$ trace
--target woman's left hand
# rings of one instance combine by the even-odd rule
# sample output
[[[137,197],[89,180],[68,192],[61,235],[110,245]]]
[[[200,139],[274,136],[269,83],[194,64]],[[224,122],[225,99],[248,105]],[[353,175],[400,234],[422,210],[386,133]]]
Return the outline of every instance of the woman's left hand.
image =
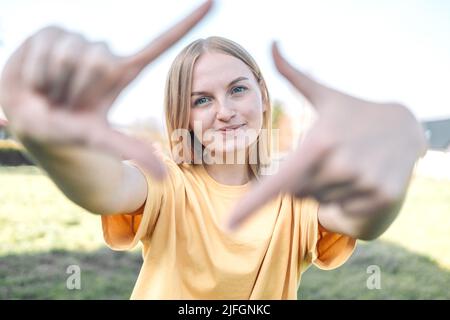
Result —
[[[416,160],[426,152],[426,140],[421,126],[407,108],[398,104],[368,102],[329,88],[313,80],[291,66],[280,54],[275,43],[272,52],[276,67],[283,76],[310,101],[318,113],[318,119],[296,150],[284,160],[277,174],[265,178],[237,203],[229,221],[229,228],[233,229],[260,207],[274,197],[281,191],[292,193],[300,197],[312,196],[322,203],[338,205],[347,216],[364,216],[373,214],[397,205],[402,200],[407,189]]]

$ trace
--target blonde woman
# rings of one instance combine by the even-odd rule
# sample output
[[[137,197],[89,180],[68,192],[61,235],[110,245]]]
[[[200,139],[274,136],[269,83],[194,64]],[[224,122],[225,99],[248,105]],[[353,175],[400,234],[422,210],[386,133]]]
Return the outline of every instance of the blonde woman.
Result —
[[[1,100],[13,131],[69,199],[91,212],[101,215],[105,241],[112,249],[129,250],[141,241],[143,248],[143,264],[132,295],[133,299],[296,299],[302,273],[312,264],[324,269],[335,268],[344,263],[354,250],[356,239],[374,239],[386,229],[398,213],[413,165],[423,147],[418,125],[405,108],[395,105],[376,105],[355,99],[322,86],[293,69],[280,55],[274,45],[275,62],[282,73],[318,107],[320,119],[307,138],[283,165],[279,174],[264,178],[263,171],[270,166],[270,136],[271,111],[269,94],[263,77],[256,63],[241,46],[227,39],[216,37],[194,41],[177,56],[167,78],[165,107],[167,128],[172,151],[171,156],[151,151],[147,144],[118,133],[108,127],[106,119],[107,111],[121,90],[149,63],[192,27],[208,11],[211,4],[207,2],[187,18],[136,55],[125,58],[114,57],[103,45],[89,43],[78,36],[56,28],[44,29],[25,42],[11,58],[2,75]],[[391,145],[380,148],[379,141],[389,137]],[[351,112],[355,118],[350,120],[341,113]],[[382,119],[389,119],[375,126],[370,123]],[[396,138],[399,129],[408,137]],[[249,194],[247,201],[237,202],[245,194]],[[263,181],[250,191],[253,182]],[[400,157],[395,151],[406,148]],[[377,175],[384,170],[387,175]]]

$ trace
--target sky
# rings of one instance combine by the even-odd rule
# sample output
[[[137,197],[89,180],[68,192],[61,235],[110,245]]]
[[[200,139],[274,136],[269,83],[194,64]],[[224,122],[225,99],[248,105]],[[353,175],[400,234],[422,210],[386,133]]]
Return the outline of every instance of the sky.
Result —
[[[108,118],[113,124],[124,125],[147,119],[162,126],[163,120],[163,95],[166,76],[171,63],[180,50],[194,40],[214,35],[223,36],[239,43],[252,55],[260,66],[267,82],[272,99],[282,102],[287,112],[295,118],[304,104],[303,98],[275,70],[270,53],[270,45],[273,40],[278,40],[282,51],[292,64],[327,85],[364,99],[379,101],[394,101],[407,105],[420,120],[437,119],[450,116],[450,1],[442,0],[302,0],[298,1],[278,0],[216,0],[213,11],[185,37],[145,69],[138,79],[125,89],[112,108]],[[116,55],[128,55],[134,53],[201,3],[199,0],[164,0],[152,1],[124,0],[81,0],[75,1],[37,0],[0,0],[0,69],[4,66],[7,59],[26,38],[47,25],[57,25],[71,31],[80,33],[92,41],[106,41]]]

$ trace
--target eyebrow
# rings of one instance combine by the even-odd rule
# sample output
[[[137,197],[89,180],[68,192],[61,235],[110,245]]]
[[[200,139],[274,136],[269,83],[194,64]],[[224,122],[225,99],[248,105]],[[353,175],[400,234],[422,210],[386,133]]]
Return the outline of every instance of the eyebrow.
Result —
[[[248,78],[246,77],[239,77],[235,79],[228,84],[228,88],[229,87],[236,83],[244,80],[248,80]],[[192,92],[191,95],[192,96],[200,95],[204,95],[208,93],[204,91],[199,91],[201,92]]]

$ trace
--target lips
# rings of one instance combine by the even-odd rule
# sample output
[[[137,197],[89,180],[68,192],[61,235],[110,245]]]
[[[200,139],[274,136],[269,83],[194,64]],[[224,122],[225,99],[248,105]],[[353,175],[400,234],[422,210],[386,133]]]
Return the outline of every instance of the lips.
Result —
[[[240,128],[244,126],[244,124],[236,124],[238,125],[234,125],[223,127],[219,129],[218,130],[218,131],[223,132],[232,131]]]

